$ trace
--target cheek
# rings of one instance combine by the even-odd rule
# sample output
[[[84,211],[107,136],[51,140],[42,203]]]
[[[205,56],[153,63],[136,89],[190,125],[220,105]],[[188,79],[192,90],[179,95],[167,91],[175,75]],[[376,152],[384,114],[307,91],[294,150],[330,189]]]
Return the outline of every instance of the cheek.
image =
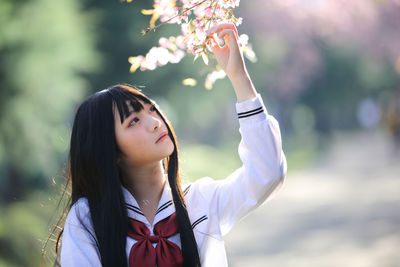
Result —
[[[136,160],[144,157],[145,156],[148,149],[149,143],[148,145],[148,140],[145,139],[144,136],[139,133],[138,133],[134,135],[130,134],[127,134],[123,136],[120,137],[119,144],[121,151],[131,160]]]
[[[126,154],[130,154],[138,150],[144,146],[144,142],[138,137],[141,137],[136,135],[134,136],[130,135],[126,134],[126,135],[121,136],[120,141],[120,147],[122,151]]]

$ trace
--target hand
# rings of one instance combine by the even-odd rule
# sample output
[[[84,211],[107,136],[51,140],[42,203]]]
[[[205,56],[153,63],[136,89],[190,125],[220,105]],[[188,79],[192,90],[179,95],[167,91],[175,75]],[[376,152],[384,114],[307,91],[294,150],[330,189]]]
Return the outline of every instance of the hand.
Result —
[[[247,72],[244,60],[243,55],[239,47],[239,38],[237,30],[234,24],[230,23],[220,24],[212,27],[206,32],[211,38],[210,48],[214,54],[219,65],[225,72],[230,79],[232,82],[232,80],[247,76]],[[218,43],[219,39],[223,38],[226,44],[221,47]],[[218,33],[217,37],[214,36],[215,33]]]

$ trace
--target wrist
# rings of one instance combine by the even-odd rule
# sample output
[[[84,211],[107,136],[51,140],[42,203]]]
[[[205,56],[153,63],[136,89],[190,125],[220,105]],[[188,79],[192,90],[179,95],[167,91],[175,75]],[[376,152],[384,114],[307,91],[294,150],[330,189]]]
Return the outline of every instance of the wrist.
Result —
[[[240,102],[256,97],[257,93],[251,80],[248,74],[247,73],[242,75],[234,77],[229,77],[237,97],[237,101]]]

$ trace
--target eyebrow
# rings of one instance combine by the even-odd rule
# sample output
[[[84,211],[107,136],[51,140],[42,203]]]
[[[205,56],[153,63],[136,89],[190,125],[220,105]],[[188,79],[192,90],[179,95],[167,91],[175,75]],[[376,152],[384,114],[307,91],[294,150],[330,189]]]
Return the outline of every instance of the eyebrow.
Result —
[[[129,118],[134,114],[138,113],[138,111],[133,111],[128,114],[127,115],[123,121],[122,124],[125,124],[128,120],[129,122]]]
[[[123,123],[124,125],[127,120],[128,122],[128,119],[131,115],[136,114],[143,110],[144,108],[145,110],[145,106],[147,105],[151,105],[149,106],[151,107],[156,105],[152,103],[144,103],[143,108],[141,108],[142,109],[135,111],[137,110],[133,110],[127,114],[127,115],[123,121],[122,125]]]

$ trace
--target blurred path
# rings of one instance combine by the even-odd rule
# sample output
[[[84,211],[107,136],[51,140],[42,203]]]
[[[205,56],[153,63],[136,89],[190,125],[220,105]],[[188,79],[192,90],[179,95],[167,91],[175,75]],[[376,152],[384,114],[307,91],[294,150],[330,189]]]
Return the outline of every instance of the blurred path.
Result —
[[[333,267],[389,267],[400,266],[400,157],[393,153],[392,145],[383,132],[372,133],[339,133],[334,136],[332,145],[316,165],[304,171],[290,172],[290,163],[286,181],[276,197],[247,216],[225,238],[229,266],[237,267],[248,266],[256,267],[260,266]]]

